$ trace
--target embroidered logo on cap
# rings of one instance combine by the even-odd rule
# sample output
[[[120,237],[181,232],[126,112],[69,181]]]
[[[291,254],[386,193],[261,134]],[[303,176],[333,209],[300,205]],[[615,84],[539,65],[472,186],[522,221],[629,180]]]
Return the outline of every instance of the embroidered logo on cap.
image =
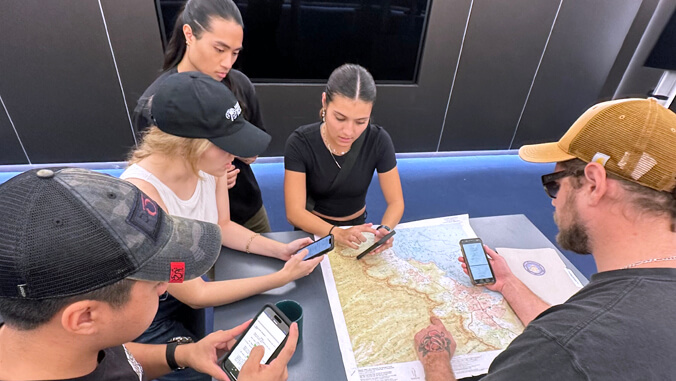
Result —
[[[163,211],[161,209],[153,200],[143,193],[139,191],[134,202],[134,206],[127,218],[127,222],[142,232],[155,242],[157,239],[161,224]]]
[[[591,162],[595,162],[600,164],[603,166],[605,166],[610,157],[608,155],[598,152],[593,156]]]
[[[185,276],[185,263],[183,262],[171,262],[171,271],[170,276],[169,283],[183,283]]]
[[[241,108],[238,102],[234,105],[234,106],[226,111],[225,116],[228,120],[234,121],[241,113]]]

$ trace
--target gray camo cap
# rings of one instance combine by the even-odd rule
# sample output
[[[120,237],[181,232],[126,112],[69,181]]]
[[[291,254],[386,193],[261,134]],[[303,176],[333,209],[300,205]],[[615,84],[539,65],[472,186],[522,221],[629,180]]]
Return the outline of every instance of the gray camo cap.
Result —
[[[0,185],[0,298],[27,299],[35,300],[79,295],[109,285],[126,278],[149,281],[181,282],[201,276],[215,263],[221,248],[220,228],[215,224],[169,216],[151,199],[132,184],[108,175],[77,168],[31,170],[21,174]]]

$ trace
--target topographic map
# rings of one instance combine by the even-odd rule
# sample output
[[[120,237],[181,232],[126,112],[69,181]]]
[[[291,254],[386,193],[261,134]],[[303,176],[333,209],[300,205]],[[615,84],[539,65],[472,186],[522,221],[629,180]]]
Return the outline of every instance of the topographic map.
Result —
[[[357,250],[338,247],[321,263],[347,374],[349,380],[424,380],[424,375],[413,346],[414,334],[428,325],[430,313],[440,318],[458,343],[452,365],[457,378],[485,373],[493,358],[524,330],[522,324],[500,294],[472,285],[457,259],[461,254],[458,243],[462,238],[477,237],[469,225],[468,215],[460,215],[397,225],[393,248],[377,255],[368,255],[359,261],[354,258],[374,241],[372,236]]]

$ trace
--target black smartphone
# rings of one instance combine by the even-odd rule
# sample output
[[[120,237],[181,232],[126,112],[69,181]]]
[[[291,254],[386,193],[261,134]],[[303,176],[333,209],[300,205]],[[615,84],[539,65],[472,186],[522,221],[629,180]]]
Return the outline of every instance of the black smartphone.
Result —
[[[387,235],[383,236],[380,240],[376,242],[368,248],[363,252],[359,254],[356,258],[358,260],[362,258],[369,253],[384,244],[396,233],[395,230],[391,230]]]
[[[270,304],[266,304],[253,320],[247,329],[242,335],[221,363],[222,368],[232,381],[236,381],[243,365],[248,358],[250,353],[254,346],[261,345],[265,348],[265,353],[260,364],[269,364],[279,353],[284,346],[288,337],[291,323],[287,317],[274,306]]]
[[[312,243],[297,252],[300,252],[306,249],[309,251],[303,259],[304,260],[308,260],[324,254],[334,249],[334,235],[330,234]]]
[[[471,282],[475,285],[495,284],[495,277],[482,243],[481,238],[471,238],[469,239],[462,239],[459,244],[466,264]]]

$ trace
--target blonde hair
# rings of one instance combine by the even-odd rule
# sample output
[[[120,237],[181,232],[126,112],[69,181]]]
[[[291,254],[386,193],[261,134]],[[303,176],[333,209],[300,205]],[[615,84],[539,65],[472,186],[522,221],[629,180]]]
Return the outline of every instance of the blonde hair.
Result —
[[[198,162],[201,156],[212,143],[208,139],[194,138],[186,138],[173,135],[163,132],[155,126],[152,126],[143,132],[141,144],[131,152],[128,158],[128,164],[131,165],[137,163],[153,154],[163,154],[169,156],[176,156],[181,157],[188,162],[194,173],[199,175]]]

